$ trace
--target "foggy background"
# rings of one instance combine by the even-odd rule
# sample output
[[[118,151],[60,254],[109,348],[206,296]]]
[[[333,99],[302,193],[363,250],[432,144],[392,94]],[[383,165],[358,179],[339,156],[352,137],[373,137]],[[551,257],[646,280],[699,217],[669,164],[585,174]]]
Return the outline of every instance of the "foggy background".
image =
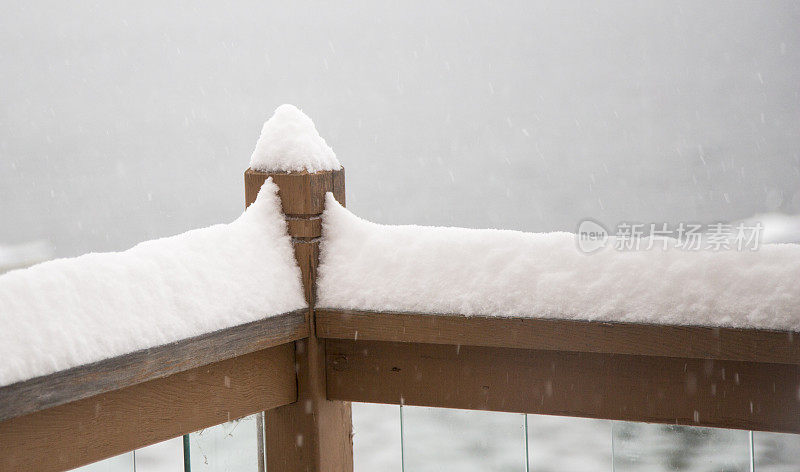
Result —
[[[234,219],[243,210],[243,174],[263,123],[281,103],[294,103],[310,115],[347,170],[347,204],[358,215],[377,222],[493,227],[530,231],[573,230],[587,216],[612,227],[621,221],[670,223],[732,221],[764,213],[800,214],[800,5],[796,2],[659,1],[655,2],[473,1],[454,2],[173,2],[108,2],[4,1],[0,21],[0,246],[39,241],[53,257],[125,249],[141,241]],[[439,412],[413,412],[406,425],[418,471],[426,464],[446,467],[457,456],[484,470],[518,470],[520,448],[498,437],[514,437],[522,445],[522,417]],[[609,470],[612,430],[608,422],[529,417],[537,441],[529,453],[556,470],[570,470],[559,460],[576,460],[576,470]],[[634,458],[677,455],[690,464],[676,469],[665,459],[632,470],[721,470],[710,464],[716,456],[732,461],[725,470],[748,470],[748,457],[721,454],[719,449],[745,451],[747,436],[703,433],[703,442],[680,432],[651,434],[646,445],[623,424],[617,428]],[[357,407],[356,464],[362,471],[399,467],[398,407]],[[773,446],[762,470],[796,470],[798,437],[756,436]],[[432,462],[447,451],[447,441],[458,443],[450,460]],[[657,448],[678,441],[667,453]]]
[[[59,256],[124,249],[138,242],[236,218],[243,208],[243,174],[263,123],[281,103],[294,103],[310,115],[347,170],[348,206],[360,216],[380,222],[495,227],[532,231],[573,230],[587,216],[612,226],[621,221],[660,222],[734,220],[769,211],[800,212],[800,6],[795,2],[570,2],[352,2],[347,5],[306,2],[4,2],[0,27],[0,245],[45,238]]]

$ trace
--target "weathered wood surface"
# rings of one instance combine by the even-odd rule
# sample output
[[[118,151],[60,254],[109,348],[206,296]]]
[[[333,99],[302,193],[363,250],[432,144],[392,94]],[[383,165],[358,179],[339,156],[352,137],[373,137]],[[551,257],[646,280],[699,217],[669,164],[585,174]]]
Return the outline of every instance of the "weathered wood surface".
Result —
[[[321,233],[321,214],[324,209],[325,193],[331,191],[341,204],[345,204],[344,169],[332,172],[279,174],[256,172],[249,169],[245,174],[246,205],[252,204],[264,181],[271,176],[278,187],[283,209],[287,217],[287,225],[295,250],[295,255],[301,271],[306,298],[309,304],[309,339],[296,342],[298,402],[265,412],[265,434],[267,470],[286,471],[304,471],[349,472],[353,471],[351,407],[349,403],[329,401],[326,396],[325,361],[325,343],[315,336],[313,328],[316,271],[319,253],[319,237]]]
[[[286,218],[289,233],[295,238],[315,238],[321,236],[322,220],[320,216],[316,216],[308,218],[294,217]]]
[[[337,200],[344,206],[345,202],[345,172],[343,168],[337,171],[327,171],[315,173],[268,173],[247,169],[244,175],[246,207],[254,202],[263,183],[267,178],[272,177],[273,181],[278,187],[284,213],[289,217],[307,218],[323,213],[326,192],[333,192]]]
[[[293,343],[288,343],[211,364],[30,414],[0,422],[0,471],[33,471],[42,472],[66,470],[177,436],[295,401],[297,397]]]
[[[308,336],[307,311],[301,310],[275,316],[164,345],[131,353],[6,386],[0,388],[0,421],[30,413],[180,372],[211,363],[297,340]]]
[[[476,316],[365,312],[348,310],[333,310],[316,308],[316,331],[318,336],[326,338],[484,346],[581,352],[592,352],[760,362],[790,364],[800,364],[800,333],[771,331],[765,330],[662,325],[511,317],[482,317]]]
[[[330,399],[352,401],[585,417],[619,420],[800,433],[800,369],[798,365],[692,359],[585,352],[572,352],[491,347],[342,340],[327,340],[327,394]]]

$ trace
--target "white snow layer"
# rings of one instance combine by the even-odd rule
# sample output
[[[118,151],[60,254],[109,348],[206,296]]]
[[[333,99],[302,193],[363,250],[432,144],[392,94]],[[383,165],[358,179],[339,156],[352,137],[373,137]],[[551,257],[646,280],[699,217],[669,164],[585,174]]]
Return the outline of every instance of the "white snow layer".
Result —
[[[52,260],[26,269],[8,272],[0,278],[0,386],[81,365],[237,325],[305,307],[300,273],[295,261],[277,193],[277,187],[270,179],[263,186],[255,203],[241,216],[231,223],[191,231],[172,237],[144,242],[124,252],[87,254],[76,258]]]
[[[304,113],[293,105],[285,104],[278,107],[271,118],[265,122],[250,161],[250,169],[267,172],[297,172],[306,171],[311,173],[330,170],[339,170],[341,166],[333,151],[319,134],[312,120]]]
[[[664,324],[762,328],[800,331],[800,244],[761,245],[756,251],[696,251],[671,248],[664,250],[659,242],[652,251],[616,251],[612,246],[587,255],[577,248],[574,233],[526,233],[503,230],[381,225],[362,220],[339,205],[329,193],[323,219],[323,233],[317,289],[317,307],[361,310],[497,316],[511,316],[637,322]]]

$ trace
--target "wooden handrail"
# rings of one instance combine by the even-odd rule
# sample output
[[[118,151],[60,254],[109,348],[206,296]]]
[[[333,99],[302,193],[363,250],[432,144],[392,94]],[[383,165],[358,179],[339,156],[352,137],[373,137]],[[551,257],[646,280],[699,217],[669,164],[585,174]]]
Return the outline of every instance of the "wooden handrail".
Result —
[[[798,393],[800,366],[795,365],[545,350],[332,339],[327,341],[327,395],[333,400],[599,418],[618,420],[780,432],[800,433],[800,403]]]
[[[70,469],[190,432],[297,401],[293,342],[308,336],[307,310],[299,310],[109,359],[21,382],[0,388],[0,470],[22,470],[55,471]]]
[[[788,364],[800,364],[800,333],[757,329],[667,325],[522,317],[499,317],[336,310],[317,308],[316,313],[316,335],[324,338],[497,347],[619,354],[625,354]]]
[[[782,432],[800,433],[800,367],[797,334],[766,331],[531,319],[364,312],[317,309],[317,335],[327,339],[326,350],[327,398],[337,400],[542,414]]]
[[[57,406],[0,422],[0,471],[34,470],[40,472],[67,470],[184,434],[294,402],[298,399],[295,375],[294,344],[290,342],[188,370],[178,373]]]
[[[307,310],[300,310],[274,316],[152,348],[146,349],[5,386],[0,388],[0,421],[27,414],[160,378],[282,344],[289,343],[308,336]]]

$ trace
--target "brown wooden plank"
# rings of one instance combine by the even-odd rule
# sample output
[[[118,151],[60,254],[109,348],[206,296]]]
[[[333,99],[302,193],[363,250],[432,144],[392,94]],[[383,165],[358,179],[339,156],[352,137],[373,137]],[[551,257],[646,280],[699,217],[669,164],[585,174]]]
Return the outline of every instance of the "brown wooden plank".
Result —
[[[321,231],[322,221],[320,216],[316,216],[309,218],[303,218],[295,217],[287,218],[287,222],[289,233],[290,234],[297,238],[315,238],[321,236]]]
[[[278,186],[284,212],[287,216],[288,228],[295,250],[295,255],[302,274],[306,298],[311,308],[309,320],[310,339],[296,342],[298,399],[296,403],[265,412],[265,435],[267,470],[349,472],[353,471],[351,407],[349,403],[328,401],[325,392],[325,358],[324,341],[317,339],[313,332],[313,311],[319,244],[315,227],[324,208],[325,193],[331,191],[341,204],[345,204],[344,169],[334,172],[278,174],[268,174],[248,170],[245,175],[246,205],[254,200],[262,183],[271,176]]]
[[[263,183],[270,176],[278,187],[284,213],[288,216],[301,216],[318,215],[323,212],[326,192],[333,192],[338,201],[343,205],[345,204],[344,195],[344,168],[336,171],[327,171],[315,173],[266,173],[247,169],[244,174],[245,186],[245,199],[248,206],[254,201]]]
[[[307,310],[300,310],[279,315],[160,346],[131,353],[6,386],[0,388],[0,421],[111,391],[259,350],[297,340],[308,336]]]
[[[353,401],[585,417],[619,420],[800,433],[800,366],[794,365],[595,353],[485,347],[342,340],[327,340],[327,392],[330,399]]]
[[[595,352],[745,361],[792,364],[800,364],[800,333],[747,329],[720,328],[549,319],[535,318],[491,317],[402,313],[384,313],[341,310],[316,309],[316,331],[318,336],[325,338],[484,346],[583,352]]]
[[[103,394],[0,422],[0,471],[34,470],[38,472],[65,470],[217,424],[296,401],[296,388],[293,343],[288,343]]]
[[[267,470],[353,471],[351,406],[349,402],[328,401],[325,391],[324,348],[322,339],[300,340],[296,344],[299,397],[297,402],[265,412],[265,439],[267,455]]]

